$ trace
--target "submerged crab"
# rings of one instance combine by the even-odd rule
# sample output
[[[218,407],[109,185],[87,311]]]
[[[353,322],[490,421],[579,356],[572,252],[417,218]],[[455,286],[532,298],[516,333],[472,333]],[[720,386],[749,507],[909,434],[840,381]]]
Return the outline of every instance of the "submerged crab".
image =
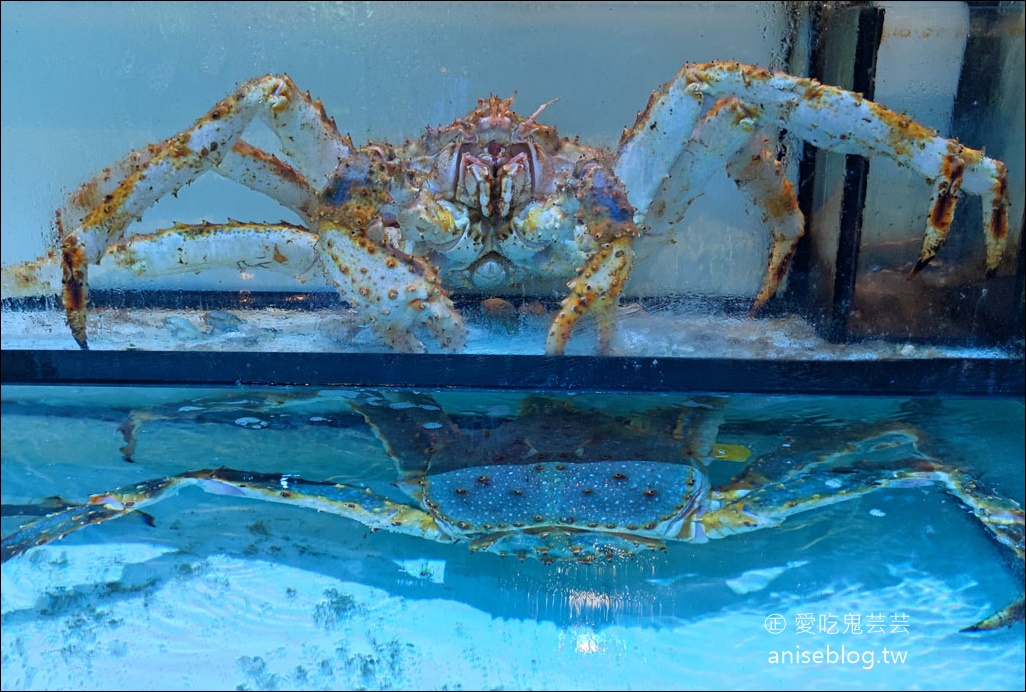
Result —
[[[371,527],[446,543],[467,543],[470,549],[551,562],[626,558],[647,550],[665,550],[669,541],[699,542],[780,525],[790,516],[887,488],[911,488],[936,483],[970,509],[992,538],[1011,550],[1020,571],[1024,561],[1024,514],[1017,502],[988,492],[970,474],[928,456],[913,430],[896,423],[831,426],[818,422],[746,421],[733,427],[723,424],[726,399],[696,396],[682,405],[654,407],[640,414],[615,415],[560,399],[527,397],[514,417],[450,416],[427,394],[359,392],[348,404],[369,423],[396,464],[400,480],[379,493],[370,486],[307,480],[296,475],[261,473],[223,468],[192,471],[91,496],[85,504],[69,504],[51,497],[45,505],[14,513],[50,514],[21,527],[1,541],[4,561],[77,530],[137,511],[195,485],[210,493],[285,503],[340,515]],[[1022,596],[1016,601],[965,630],[992,630],[1024,619]],[[134,450],[136,426],[130,422],[120,428]]]
[[[547,333],[546,353],[562,354],[578,319],[589,312],[599,320],[599,350],[608,351],[613,337],[615,311],[633,262],[632,240],[648,229],[680,219],[716,169],[723,169],[750,195],[773,235],[769,263],[752,310],[768,302],[782,281],[804,225],[791,184],[767,145],[781,128],[821,148],[845,153],[888,156],[927,179],[933,188],[922,249],[911,276],[928,264],[946,238],[960,190],[982,197],[988,271],[997,269],[1006,240],[1008,195],[1004,165],[856,94],[810,80],[727,62],[685,65],[674,79],[657,90],[615,151],[586,146],[538,122],[545,105],[525,119],[511,109],[512,99],[487,98],[466,116],[405,144],[372,143],[359,148],[338,130],[321,105],[285,76],[265,76],[245,83],[188,129],[164,141],[133,152],[80,187],[58,213],[59,246],[48,259],[4,270],[6,298],[35,291],[56,280],[58,253],[67,321],[78,344],[86,349],[87,268],[110,253],[115,261],[140,273],[194,271],[213,266],[260,267],[302,276],[317,264],[342,296],[393,349],[416,352],[424,347],[415,332],[423,328],[444,348],[457,350],[465,343],[466,329],[447,292],[560,294],[562,283],[570,288]],[[146,235],[128,235],[129,227],[148,207],[210,170],[265,194],[298,214],[304,226],[235,222],[177,226]],[[276,133],[289,162],[249,145],[242,137],[253,120],[264,120]]]

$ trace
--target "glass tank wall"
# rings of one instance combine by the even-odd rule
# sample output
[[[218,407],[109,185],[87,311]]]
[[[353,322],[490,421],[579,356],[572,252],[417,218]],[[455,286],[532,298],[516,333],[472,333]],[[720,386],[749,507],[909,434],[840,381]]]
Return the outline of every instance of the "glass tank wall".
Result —
[[[761,689],[1018,688],[1023,680],[1024,322],[1024,2],[196,3],[2,2],[0,27],[2,454],[2,689],[286,688]]]
[[[410,5],[406,3],[202,4],[5,3],[3,7],[3,344],[10,349],[75,349],[59,300],[63,276],[59,251],[40,266],[23,264],[60,250],[55,212],[62,210],[61,228],[96,258],[107,258],[65,289],[70,297],[89,289],[80,338],[96,349],[365,352],[426,349],[433,352],[652,356],[831,359],[1015,355],[1022,344],[1023,90],[1023,3],[724,3],[515,3]],[[288,74],[355,143],[390,143],[385,188],[393,201],[340,223],[351,232],[429,261],[455,306],[424,304],[435,273],[431,268],[411,299],[388,297],[408,286],[407,274],[386,273],[364,249],[355,249],[339,266],[385,276],[373,285],[324,274],[327,254],[290,226],[260,233],[240,222],[318,227],[309,205],[265,188],[290,184],[251,156],[243,170],[171,175],[144,169],[142,190],[115,177],[91,196],[67,197],[110,165],[187,129],[241,84],[265,74]],[[770,122],[772,88],[747,78],[739,119],[764,117],[769,127],[750,134],[767,162],[750,170],[729,156],[750,146],[743,126],[712,128],[716,142],[685,147],[693,128],[680,108],[657,112],[637,128],[677,128],[654,144],[646,140],[628,157],[618,145],[652,95],[689,63],[736,61],[854,89],[1007,165],[1006,245],[987,274],[981,208],[994,206],[987,181],[967,172],[961,194],[944,191],[939,202],[959,199],[948,241],[914,280],[905,280],[918,257],[928,218],[949,208],[931,204],[933,179],[900,144],[897,159],[816,152],[800,139],[828,127],[837,98],[829,94],[808,113],[785,103],[782,130]],[[457,123],[491,95],[508,100],[523,119],[540,109],[536,122],[596,150],[565,147],[569,168],[550,180],[536,150],[507,171],[516,143],[489,164],[517,190],[509,209],[489,212],[458,171],[474,171],[466,132],[461,157],[445,170],[442,139],[403,149],[431,129]],[[748,179],[746,195],[731,178],[770,176],[777,159],[808,225],[774,297],[748,316],[769,269],[772,218],[788,200]],[[629,179],[611,231],[589,216],[581,158],[596,162]],[[836,149],[884,124],[883,140],[902,131],[901,121],[841,113]],[[309,175],[310,191],[328,185],[308,159],[337,160],[323,141],[298,145],[280,160]],[[581,270],[611,238],[638,233],[633,270],[617,263]],[[581,312],[569,340],[546,338],[579,269],[588,288],[579,304],[563,307],[560,329]],[[255,121],[243,141],[277,155],[282,145],[267,127]],[[456,226],[426,237],[434,203],[441,205]],[[175,227],[179,223],[194,230],[155,241],[118,241]],[[209,172],[200,141],[185,168]],[[794,235],[801,226],[791,214],[778,230]],[[609,316],[600,314],[603,301],[622,291]],[[697,159],[693,183],[676,185]],[[727,92],[710,92],[702,113]],[[503,137],[489,130],[485,138],[501,149]],[[220,232],[195,237],[205,221]],[[796,103],[816,101],[799,87]],[[359,169],[351,149],[341,157]],[[608,344],[598,335],[609,321]]]

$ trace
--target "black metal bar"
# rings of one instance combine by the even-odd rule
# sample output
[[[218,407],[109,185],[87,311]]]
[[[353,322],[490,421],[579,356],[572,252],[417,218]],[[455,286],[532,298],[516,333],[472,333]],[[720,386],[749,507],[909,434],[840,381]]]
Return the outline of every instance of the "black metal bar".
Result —
[[[812,290],[815,267],[812,235],[809,228],[798,244],[789,279],[788,300],[792,309],[797,309],[816,326],[821,336],[832,342],[848,341],[847,318],[853,304],[869,163],[863,156],[847,155],[845,161],[845,176],[842,194],[838,244],[835,260],[832,290],[828,298],[821,291],[815,295],[824,300],[819,310],[809,300]],[[884,9],[861,6],[858,11],[858,23],[851,89],[870,99],[874,97],[877,56],[883,28]],[[799,168],[798,203],[808,225],[812,221],[816,174],[816,147],[805,142]],[[809,76],[820,81],[834,82],[825,76],[829,35],[828,19],[820,9],[813,18]]]
[[[1015,283],[1015,290],[1018,297],[1016,303],[1015,316],[1012,331],[1012,343],[1021,357],[1026,347],[1026,332],[1024,332],[1024,324],[1026,324],[1026,210],[1024,210],[1022,219],[1020,223],[1020,232],[1017,263],[1017,269]]]
[[[835,267],[832,310],[826,336],[830,340],[836,342],[848,341],[847,321],[854,301],[868,175],[870,161],[861,155],[847,155],[845,159],[845,177],[841,205],[841,214]],[[875,95],[875,78],[878,50],[882,35],[884,16],[884,10],[877,8],[864,8],[859,12],[858,33],[854,62],[852,90],[861,93],[871,101]]]
[[[1024,361],[1020,359],[967,359],[945,358],[860,361],[805,361],[732,359],[680,359],[574,356],[570,357],[367,353],[362,354],[288,353],[3,350],[1,384],[160,386],[239,386],[243,385],[326,386],[360,386],[604,391],[729,393],[996,396],[1024,396]]]
[[[1005,157],[1016,148],[1007,146],[1021,133],[1003,123],[1000,113],[1007,111],[994,103],[995,95],[1000,94],[1004,72],[1015,44],[1009,38],[1007,28],[1016,24],[1008,18],[1020,12],[1010,4],[998,2],[970,2],[969,7],[970,29],[964,50],[956,95],[951,116],[951,136],[973,146],[989,141],[998,148],[987,151],[990,156]],[[1013,226],[1009,228],[1009,239],[1018,237],[1018,260],[1013,293],[1009,296],[1010,302],[1000,311],[1010,317],[995,323],[985,336],[990,343],[1009,342],[1022,353],[1024,343],[1024,241],[1023,230],[1026,225],[1025,211],[1016,233]],[[981,200],[974,196],[965,196],[960,202],[946,244],[948,252],[956,256],[970,256],[976,245],[982,244],[977,229]]]
[[[803,142],[798,172],[798,182],[796,196],[799,208],[805,220],[805,232],[798,241],[788,277],[788,286],[786,296],[789,309],[796,310],[814,324],[819,324],[821,316],[812,314],[810,299],[811,289],[811,274],[814,266],[811,234],[809,228],[813,215],[813,203],[815,198],[816,158],[817,147],[807,142]],[[809,77],[822,81],[825,63],[823,12],[821,5],[814,5],[810,10],[810,46],[808,72]]]

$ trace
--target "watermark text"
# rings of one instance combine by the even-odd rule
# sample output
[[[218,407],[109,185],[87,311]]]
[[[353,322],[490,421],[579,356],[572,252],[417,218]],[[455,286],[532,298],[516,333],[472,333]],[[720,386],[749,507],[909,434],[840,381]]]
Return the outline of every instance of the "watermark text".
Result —
[[[812,649],[797,645],[792,649],[770,650],[767,663],[778,665],[845,665],[858,666],[865,670],[871,670],[878,662],[885,665],[902,664],[907,663],[908,651],[885,648],[879,651],[868,649],[849,649],[844,646],[834,647],[828,646]]]

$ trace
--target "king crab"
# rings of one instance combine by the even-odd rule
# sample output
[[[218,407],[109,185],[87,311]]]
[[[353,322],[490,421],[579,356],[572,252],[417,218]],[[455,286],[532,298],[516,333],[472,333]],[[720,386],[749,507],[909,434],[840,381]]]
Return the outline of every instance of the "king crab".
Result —
[[[394,461],[398,477],[394,488],[384,490],[371,484],[307,480],[294,474],[208,468],[138,483],[90,496],[85,503],[68,503],[56,497],[20,508],[5,505],[5,514],[45,515],[2,538],[3,562],[89,526],[141,511],[193,485],[214,494],[309,508],[354,520],[372,529],[405,534],[442,543],[464,543],[472,550],[551,563],[620,560],[676,542],[702,542],[781,525],[791,516],[886,489],[938,485],[968,509],[997,543],[1011,550],[1016,570],[1023,569],[1025,519],[1019,503],[989,491],[968,472],[924,453],[919,434],[905,424],[881,421],[830,425],[818,420],[747,420],[724,426],[726,398],[692,397],[680,404],[654,406],[639,413],[615,413],[584,406],[567,397],[530,396],[509,416],[449,415],[434,398],[422,392],[348,392],[348,405],[370,425]],[[193,402],[156,411],[133,412],[122,426],[126,459],[135,450],[140,423],[164,417],[181,424],[198,415],[209,421],[223,407],[231,418],[239,413],[237,397],[229,404]],[[964,630],[977,631],[1009,626],[1025,618],[1022,597]],[[242,421],[274,419],[288,402],[258,403]]]
[[[199,270],[214,266],[260,267],[305,277],[315,265],[390,347],[404,352],[425,348],[416,332],[424,330],[444,349],[460,350],[467,331],[449,296],[450,289],[489,294],[505,290],[543,292],[570,288],[549,328],[544,350],[550,354],[563,354],[576,322],[588,312],[598,319],[600,352],[611,350],[616,308],[634,261],[633,241],[657,220],[671,222],[682,217],[715,170],[724,169],[750,196],[771,232],[772,244],[765,277],[751,307],[756,311],[777,292],[805,223],[780,161],[766,148],[781,128],[827,151],[889,157],[925,178],[932,188],[924,242],[910,277],[928,264],[946,238],[960,191],[981,196],[989,272],[997,269],[1006,240],[1008,198],[1005,165],[856,94],[814,81],[732,62],[685,65],[675,78],[657,90],[614,151],[587,146],[538,122],[545,105],[526,118],[512,111],[512,100],[490,96],[464,117],[404,144],[372,143],[359,147],[340,133],[323,108],[287,76],[264,76],[243,84],[189,128],[167,140],[133,152],[80,187],[57,213],[58,246],[44,259],[4,269],[5,297],[32,294],[59,282],[68,324],[77,343],[87,349],[88,267],[106,256],[142,275]],[[237,222],[182,225],[148,234],[129,235],[130,226],[154,203],[211,171],[269,196],[301,217],[303,225]],[[255,119],[266,122],[279,138],[286,160],[248,144],[242,135]]]

